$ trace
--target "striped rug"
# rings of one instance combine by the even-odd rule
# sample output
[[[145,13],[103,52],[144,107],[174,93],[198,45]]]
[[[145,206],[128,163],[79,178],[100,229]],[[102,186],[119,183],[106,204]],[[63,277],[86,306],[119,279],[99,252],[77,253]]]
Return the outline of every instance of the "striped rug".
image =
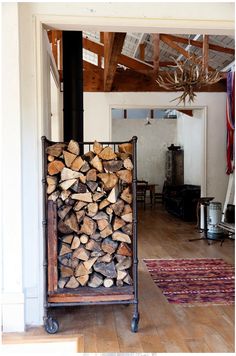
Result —
[[[217,304],[223,304],[227,305],[234,304],[235,295],[234,272],[234,266],[221,259],[149,259],[143,259],[151,276],[156,285],[160,288],[163,294],[167,299],[169,303],[182,304],[195,304],[206,305],[210,303]]]

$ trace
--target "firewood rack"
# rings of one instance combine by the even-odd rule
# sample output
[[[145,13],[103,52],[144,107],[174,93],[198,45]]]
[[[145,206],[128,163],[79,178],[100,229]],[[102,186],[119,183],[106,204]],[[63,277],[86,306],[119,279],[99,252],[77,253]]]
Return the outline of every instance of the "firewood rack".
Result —
[[[47,155],[46,151],[47,147],[59,142],[50,141],[43,135],[42,140],[43,175],[42,179],[43,193],[43,223],[44,260],[43,264],[44,270],[44,314],[43,318],[45,331],[51,334],[55,334],[59,329],[59,322],[53,317],[51,312],[53,308],[59,307],[118,304],[128,305],[132,304],[134,307],[131,323],[131,332],[138,332],[139,317],[138,302],[138,267],[137,234],[137,207],[136,196],[137,174],[137,137],[135,136],[129,141],[132,145],[132,161],[133,165],[132,188],[132,211],[133,215],[132,222],[132,274],[133,284],[119,287],[115,286],[109,288],[101,287],[95,288],[79,286],[76,290],[71,291],[71,289],[65,288],[59,289],[57,283],[57,271],[58,267],[57,263],[57,246],[58,242],[57,229],[57,207],[55,202],[47,200]],[[80,147],[80,151],[90,150],[94,142],[78,142]],[[99,142],[103,145],[107,145],[114,148],[114,152],[119,145],[128,142]],[[51,250],[49,257],[49,249]]]

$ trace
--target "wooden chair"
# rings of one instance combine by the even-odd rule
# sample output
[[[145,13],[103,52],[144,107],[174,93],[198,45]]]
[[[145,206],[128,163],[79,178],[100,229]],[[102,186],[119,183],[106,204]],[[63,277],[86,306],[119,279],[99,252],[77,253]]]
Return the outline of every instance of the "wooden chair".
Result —
[[[147,181],[142,180],[138,180],[137,183],[137,195],[136,193],[137,198],[137,202],[142,202],[144,207],[144,211],[146,207],[146,194],[148,183]]]

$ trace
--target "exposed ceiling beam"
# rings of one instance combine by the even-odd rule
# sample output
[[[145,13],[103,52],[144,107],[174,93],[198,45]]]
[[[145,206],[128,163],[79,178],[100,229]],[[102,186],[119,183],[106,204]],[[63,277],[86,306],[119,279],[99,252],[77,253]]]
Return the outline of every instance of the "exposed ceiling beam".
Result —
[[[203,41],[202,58],[203,59],[202,66],[203,64],[203,69],[206,70],[208,69],[208,65],[209,49],[209,37],[208,35],[204,35],[203,37]]]
[[[201,35],[196,35],[194,38],[196,38],[196,41],[195,39],[191,39],[185,38],[179,36],[171,35],[167,34],[169,35],[164,35],[166,36],[171,40],[177,42],[185,44],[189,44],[196,47],[202,48],[203,42],[201,41],[197,41],[197,37],[199,38]],[[209,44],[209,49],[212,50],[225,53],[234,55],[235,54],[235,50],[233,48],[225,47],[213,44]]]
[[[185,49],[187,51],[191,48],[192,44],[191,45],[191,41],[189,38],[187,44],[188,42],[188,44]],[[196,35],[195,35],[193,40],[196,40],[202,35],[198,34]],[[181,60],[182,56],[183,57],[182,53],[177,59],[177,60]],[[202,46],[201,47],[202,49]]]
[[[189,52],[181,47],[172,40],[170,39],[168,35],[165,35],[161,34],[160,37],[160,39],[170,47],[180,53],[185,57],[188,58],[189,56]]]
[[[139,59],[144,62],[145,60],[145,51],[146,43],[140,43],[139,48]]]
[[[159,72],[160,62],[160,35],[158,34],[152,34],[153,40],[153,58],[154,74],[157,74]]]
[[[146,33],[142,33],[139,39],[134,52],[133,56],[134,58],[137,57],[140,47],[140,44],[144,43],[145,39],[147,34]]]
[[[136,59],[120,54],[118,57],[118,63],[127,67],[134,70],[152,70],[153,66],[149,64],[143,62],[137,59]],[[101,56],[104,56],[104,45],[92,41],[86,38],[83,38],[83,48],[84,48],[88,50]]]
[[[111,91],[112,85],[116,70],[118,61],[118,57],[121,53],[123,46],[126,34],[127,33],[125,33],[104,32],[104,91]]]

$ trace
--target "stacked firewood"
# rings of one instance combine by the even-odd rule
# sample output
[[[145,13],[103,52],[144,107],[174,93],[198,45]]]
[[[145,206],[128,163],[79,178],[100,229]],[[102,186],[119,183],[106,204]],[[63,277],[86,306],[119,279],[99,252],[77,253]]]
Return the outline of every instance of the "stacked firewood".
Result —
[[[131,272],[132,268],[132,191],[131,187],[133,166],[132,159],[132,143],[125,143],[118,145],[118,152],[114,152],[113,148],[109,146],[104,146],[95,140],[92,150],[80,155],[80,147],[76,141],[72,140],[68,144],[57,143],[47,147],[46,151],[48,159],[47,189],[48,199],[54,201],[57,206],[58,221],[57,226],[58,244],[59,248],[58,253],[59,278],[58,288],[76,288],[80,286],[98,287],[103,286],[107,287],[128,285],[132,284]]]

